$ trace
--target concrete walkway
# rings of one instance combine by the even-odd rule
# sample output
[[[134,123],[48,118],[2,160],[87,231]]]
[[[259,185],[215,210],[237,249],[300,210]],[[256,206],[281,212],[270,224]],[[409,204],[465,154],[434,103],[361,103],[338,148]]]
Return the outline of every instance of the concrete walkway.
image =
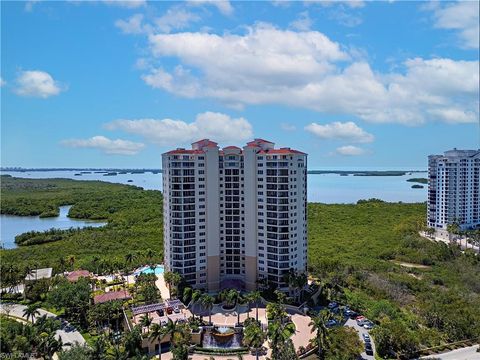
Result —
[[[474,345],[476,346],[472,346],[454,350],[444,353],[432,355],[425,357],[420,358],[422,359],[429,359],[452,360],[480,360],[480,353],[476,351],[479,347],[479,345]]]
[[[162,299],[165,300],[170,298],[170,292],[165,282],[163,274],[158,274],[156,275],[157,279],[155,283],[155,284],[160,291]]]
[[[466,246],[466,242],[465,238],[458,239],[454,240],[451,240],[447,238],[439,236],[430,236],[426,234],[427,233],[420,231],[419,235],[424,238],[434,242],[442,242],[448,245],[451,243],[455,243],[460,246],[461,250],[471,249],[476,252],[478,253],[480,251],[478,246],[469,243],[468,242]]]
[[[70,324],[66,321],[57,317],[56,315],[52,313],[42,309],[38,309],[40,316],[47,315],[47,317],[52,317],[58,319],[61,323],[61,327],[56,333],[57,337],[61,338],[64,345],[63,348],[68,348],[76,342],[82,345],[85,344],[85,340],[81,334]],[[0,304],[0,313],[6,314],[20,318],[27,320],[24,315],[23,312],[28,306],[17,304]],[[35,321],[36,321],[38,317],[35,317]]]

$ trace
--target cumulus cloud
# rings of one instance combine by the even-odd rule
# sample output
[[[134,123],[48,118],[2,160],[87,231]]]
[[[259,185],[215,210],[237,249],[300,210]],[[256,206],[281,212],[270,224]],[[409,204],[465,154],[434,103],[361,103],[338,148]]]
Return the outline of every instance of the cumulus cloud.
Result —
[[[225,15],[229,15],[233,14],[234,10],[233,6],[231,5],[230,1],[226,0],[189,0],[188,2],[189,4],[194,6],[205,5],[211,5],[216,7],[221,13]]]
[[[174,6],[170,8],[161,16],[154,18],[151,23],[146,23],[143,14],[137,14],[133,15],[126,20],[120,19],[115,22],[115,26],[119,28],[123,33],[130,34],[150,34],[155,32],[168,33],[174,30],[183,29],[189,27],[192,23],[200,21],[202,19],[196,14],[189,11],[183,6]]]
[[[374,136],[361,128],[353,122],[334,122],[329,124],[321,125],[316,123],[312,123],[306,126],[305,130],[322,139],[335,139],[344,140],[361,143],[369,143],[374,140]]]
[[[434,4],[427,7],[432,10],[435,21],[435,27],[445,29],[449,29],[457,31],[461,46],[467,48],[478,49],[480,41],[480,14],[479,1],[457,1],[459,2],[442,4],[442,2],[432,3]]]
[[[197,115],[195,121],[188,123],[182,120],[164,119],[137,119],[133,120],[119,119],[106,124],[105,128],[109,130],[121,130],[125,132],[142,136],[151,142],[155,143],[162,146],[170,146],[178,144],[187,144],[202,138],[208,138],[223,142],[236,141],[240,141],[252,138],[253,133],[251,124],[245,118],[232,118],[225,114],[213,112],[205,112]]]
[[[240,107],[249,104],[281,104],[311,109],[319,112],[354,115],[371,122],[382,123],[394,122],[409,125],[418,125],[430,120],[446,121],[446,117],[440,114],[452,114],[454,109],[463,111],[465,115],[456,121],[450,116],[448,122],[462,123],[478,119],[479,75],[479,62],[454,60],[446,58],[430,59],[417,58],[406,60],[397,72],[375,73],[365,60],[356,60],[338,43],[318,31],[303,31],[281,30],[267,24],[258,24],[248,28],[246,33],[242,35],[228,33],[221,35],[207,33],[189,32],[149,35],[149,40],[152,57],[160,60],[165,57],[176,57],[180,64],[171,69],[163,67],[153,68],[141,77],[148,85],[181,96],[191,98],[215,98],[229,105]]]
[[[130,34],[136,34],[149,33],[153,30],[151,26],[143,23],[143,18],[144,18],[143,14],[136,14],[125,20],[120,19],[115,22],[115,26],[122,30],[123,33]]]
[[[356,156],[363,155],[366,153],[365,150],[359,147],[354,146],[350,145],[346,145],[348,146],[342,146],[337,148],[336,151],[337,154],[345,156]]]
[[[310,30],[311,26],[312,26],[313,22],[309,15],[308,11],[304,11],[299,14],[296,20],[295,20],[289,24],[289,27],[300,31],[306,31]]]
[[[86,139],[71,139],[62,141],[62,144],[65,146],[77,148],[91,148],[98,149],[108,154],[129,155],[134,155],[144,148],[145,144],[120,139],[112,140],[106,137],[102,136],[96,136]]]
[[[165,14],[155,20],[155,24],[158,29],[163,32],[169,32],[176,29],[182,29],[188,27],[191,23],[196,22],[200,20],[199,16],[193,13],[188,11],[181,7],[176,6],[167,10]]]
[[[34,97],[47,98],[58,94],[66,88],[59,83],[60,82],[54,80],[51,75],[43,71],[32,70],[28,71],[21,71],[16,79],[15,93],[21,96]]]

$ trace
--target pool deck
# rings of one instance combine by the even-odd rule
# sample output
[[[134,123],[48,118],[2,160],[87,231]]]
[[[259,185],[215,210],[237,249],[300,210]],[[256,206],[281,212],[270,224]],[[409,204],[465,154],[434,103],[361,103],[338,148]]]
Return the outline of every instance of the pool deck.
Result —
[[[163,274],[157,274],[157,279],[155,283],[155,284],[160,291],[162,299],[170,299],[170,292],[165,282]]]

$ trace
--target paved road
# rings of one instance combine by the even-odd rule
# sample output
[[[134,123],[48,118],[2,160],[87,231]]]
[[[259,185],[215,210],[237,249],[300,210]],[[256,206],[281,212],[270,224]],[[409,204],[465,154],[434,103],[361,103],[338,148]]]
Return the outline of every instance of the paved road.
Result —
[[[348,319],[346,323],[345,322],[345,326],[349,326],[354,328],[359,334],[359,336],[364,347],[363,333],[364,334],[369,334],[369,331],[364,328],[357,325],[356,320],[352,319]],[[374,360],[374,356],[368,356],[364,350],[361,355],[363,359]],[[372,344],[372,348],[375,355],[375,345],[373,340],[373,338],[371,342]]]
[[[474,345],[476,346],[467,347],[460,349],[455,350],[440,354],[433,355],[420,358],[423,359],[433,359],[450,360],[480,360],[480,353],[476,352],[479,346],[480,345]]]
[[[68,348],[69,344],[73,344],[76,342],[84,345],[85,341],[82,335],[71,325],[66,321],[62,319],[58,319],[61,321],[61,329],[57,330],[56,335],[61,338],[63,343],[68,345],[64,345],[64,348]],[[0,312],[5,313],[9,312],[9,315],[15,316],[20,318],[25,319],[23,312],[26,306],[18,304],[0,304]],[[52,317],[56,318],[58,317],[54,314],[42,309],[38,309],[40,313],[40,316],[47,315],[47,317]]]

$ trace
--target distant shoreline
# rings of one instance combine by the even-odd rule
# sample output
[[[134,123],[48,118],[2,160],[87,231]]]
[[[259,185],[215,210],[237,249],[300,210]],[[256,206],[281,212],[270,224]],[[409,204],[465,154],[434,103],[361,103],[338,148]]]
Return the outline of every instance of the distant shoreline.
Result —
[[[40,171],[44,172],[53,171],[84,171],[102,173],[111,173],[116,172],[137,174],[149,172],[154,173],[162,173],[162,169],[131,169],[109,168],[0,168],[0,172],[33,172]],[[428,170],[308,170],[307,174],[317,174],[321,175],[326,174],[337,174],[343,176],[347,176],[351,175],[356,176],[401,176],[416,173],[426,173]]]

